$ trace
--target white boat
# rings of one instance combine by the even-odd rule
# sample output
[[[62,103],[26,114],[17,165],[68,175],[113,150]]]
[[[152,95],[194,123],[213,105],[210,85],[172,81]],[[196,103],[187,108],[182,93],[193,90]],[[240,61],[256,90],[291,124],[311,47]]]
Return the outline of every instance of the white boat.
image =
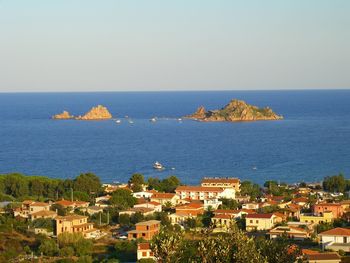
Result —
[[[178,122],[179,120],[181,123],[182,119],[183,118],[178,118]]]
[[[119,120],[118,118],[115,122],[118,124],[122,123],[121,122],[120,118]]]
[[[152,122],[156,122],[157,121],[156,117],[154,117],[149,120]]]
[[[160,170],[164,169],[163,165],[157,161],[156,161],[153,166],[154,169]]]
[[[135,123],[131,120],[129,120],[129,123],[131,124]]]

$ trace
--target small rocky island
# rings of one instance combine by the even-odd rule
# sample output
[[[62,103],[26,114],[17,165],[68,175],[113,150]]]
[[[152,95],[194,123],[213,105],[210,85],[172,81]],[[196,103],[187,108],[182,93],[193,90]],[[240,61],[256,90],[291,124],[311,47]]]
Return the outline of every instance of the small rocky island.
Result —
[[[85,115],[76,117],[70,114],[68,111],[64,111],[60,114],[55,115],[51,118],[58,120],[68,119],[83,120],[104,120],[111,119],[112,117],[111,113],[109,112],[107,108],[101,105],[97,105],[99,106],[94,107],[88,112]]]
[[[259,108],[255,106],[247,104],[247,103],[241,100],[234,99],[229,102],[226,106],[219,110],[206,111],[203,106],[199,107],[195,113],[191,115],[185,116],[184,118],[207,122],[224,122],[247,121],[270,120],[280,120],[284,117],[273,112],[271,108],[267,107],[263,108]]]

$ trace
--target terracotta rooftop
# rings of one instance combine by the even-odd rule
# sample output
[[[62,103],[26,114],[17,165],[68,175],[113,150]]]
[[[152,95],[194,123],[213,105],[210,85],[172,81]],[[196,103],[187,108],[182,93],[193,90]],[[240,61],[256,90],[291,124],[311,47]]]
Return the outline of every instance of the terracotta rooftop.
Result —
[[[317,203],[319,204],[315,204],[315,206],[341,206],[341,204],[339,203]]]
[[[323,235],[338,236],[350,236],[350,229],[346,228],[336,228],[326,231],[320,233],[319,235]]]
[[[340,260],[341,258],[338,253],[334,252],[328,252],[324,253],[310,254],[306,255],[306,256],[309,261],[320,260]]]
[[[137,226],[140,225],[147,225],[160,224],[160,221],[156,220],[148,220],[150,221],[145,221],[134,224]]]
[[[218,209],[214,211],[214,214],[237,214],[242,211],[239,210],[225,209]]]
[[[192,202],[190,203],[176,207],[176,210],[182,210],[197,209],[203,208],[203,204],[199,203],[194,203]]]
[[[58,204],[62,206],[73,206],[74,204],[75,203],[67,200],[59,200],[61,201],[56,201],[55,204]]]
[[[149,250],[150,248],[150,244],[148,243],[139,243],[138,246],[138,250]]]
[[[151,198],[154,199],[152,198],[161,199],[172,199],[175,195],[175,193],[154,193]]]
[[[222,178],[216,177],[212,177],[210,178],[203,178],[201,182],[202,183],[238,183],[241,181],[237,178],[226,178],[220,177]]]
[[[193,186],[180,186],[176,188],[176,191],[188,191],[205,192],[222,192],[223,190],[223,188],[219,187],[211,187]]]
[[[274,214],[270,213],[268,214],[249,214],[245,217],[248,218],[263,218],[267,219],[272,217]]]

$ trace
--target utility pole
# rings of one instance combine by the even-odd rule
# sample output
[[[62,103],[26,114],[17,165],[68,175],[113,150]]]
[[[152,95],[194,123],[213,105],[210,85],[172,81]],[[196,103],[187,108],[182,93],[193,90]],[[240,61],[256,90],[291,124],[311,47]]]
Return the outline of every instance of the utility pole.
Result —
[[[107,210],[107,225],[109,225],[109,210]]]
[[[73,188],[71,188],[71,202],[73,202]]]

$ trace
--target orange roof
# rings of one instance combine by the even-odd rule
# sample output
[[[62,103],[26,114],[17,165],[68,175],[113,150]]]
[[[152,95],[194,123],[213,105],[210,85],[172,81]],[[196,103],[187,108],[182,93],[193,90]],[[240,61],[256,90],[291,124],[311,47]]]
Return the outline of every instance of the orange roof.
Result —
[[[317,203],[319,204],[315,204],[315,206],[341,206],[341,204],[339,203]]]
[[[89,204],[89,202],[81,201],[75,201],[75,203],[74,201],[75,205],[84,205]]]
[[[350,229],[344,228],[336,228],[326,231],[320,233],[319,235],[323,235],[338,236],[350,236]]]
[[[323,253],[307,254],[306,256],[309,261],[320,260],[340,260],[341,258],[338,253],[334,252],[327,252]]]
[[[320,252],[314,250],[306,249],[302,249],[302,254],[307,255],[315,254],[319,254]]]
[[[268,214],[249,214],[245,217],[248,218],[263,218],[267,219],[272,217],[274,214],[270,213]]]
[[[151,198],[152,199],[172,199],[175,195],[175,193],[154,193]]]
[[[24,200],[22,203],[22,204],[27,205],[31,204],[35,201],[31,200]]]
[[[194,202],[190,203],[176,207],[176,210],[183,210],[198,209],[203,208],[203,204],[197,203],[192,203]]]
[[[300,198],[296,198],[292,199],[292,202],[297,202],[295,203],[299,202],[303,202],[307,203],[308,202],[308,198],[304,197],[298,197]]]
[[[176,191],[189,191],[206,192],[222,192],[223,190],[223,188],[219,187],[211,187],[193,186],[180,186],[176,188]]]
[[[240,209],[241,212],[244,212],[248,214],[255,214],[258,213],[254,210],[250,209]]]
[[[55,204],[58,204],[62,206],[73,206],[74,204],[75,203],[67,200],[59,200],[61,201],[56,201]]]
[[[139,243],[138,246],[138,250],[149,250],[150,248],[150,244],[148,243]]]
[[[237,178],[226,178],[220,177],[222,178],[216,177],[214,178],[212,177],[208,178],[204,178],[202,179],[202,183],[238,183],[241,181]]]
[[[147,200],[145,198],[141,197],[142,198],[137,198],[137,204],[143,204],[147,203]]]
[[[60,216],[56,217],[56,220],[65,220],[70,221],[78,219],[84,219],[89,217],[87,216],[78,215],[72,214],[74,215]]]
[[[151,204],[155,206],[161,205],[159,202],[151,201],[147,203],[150,204]]]

